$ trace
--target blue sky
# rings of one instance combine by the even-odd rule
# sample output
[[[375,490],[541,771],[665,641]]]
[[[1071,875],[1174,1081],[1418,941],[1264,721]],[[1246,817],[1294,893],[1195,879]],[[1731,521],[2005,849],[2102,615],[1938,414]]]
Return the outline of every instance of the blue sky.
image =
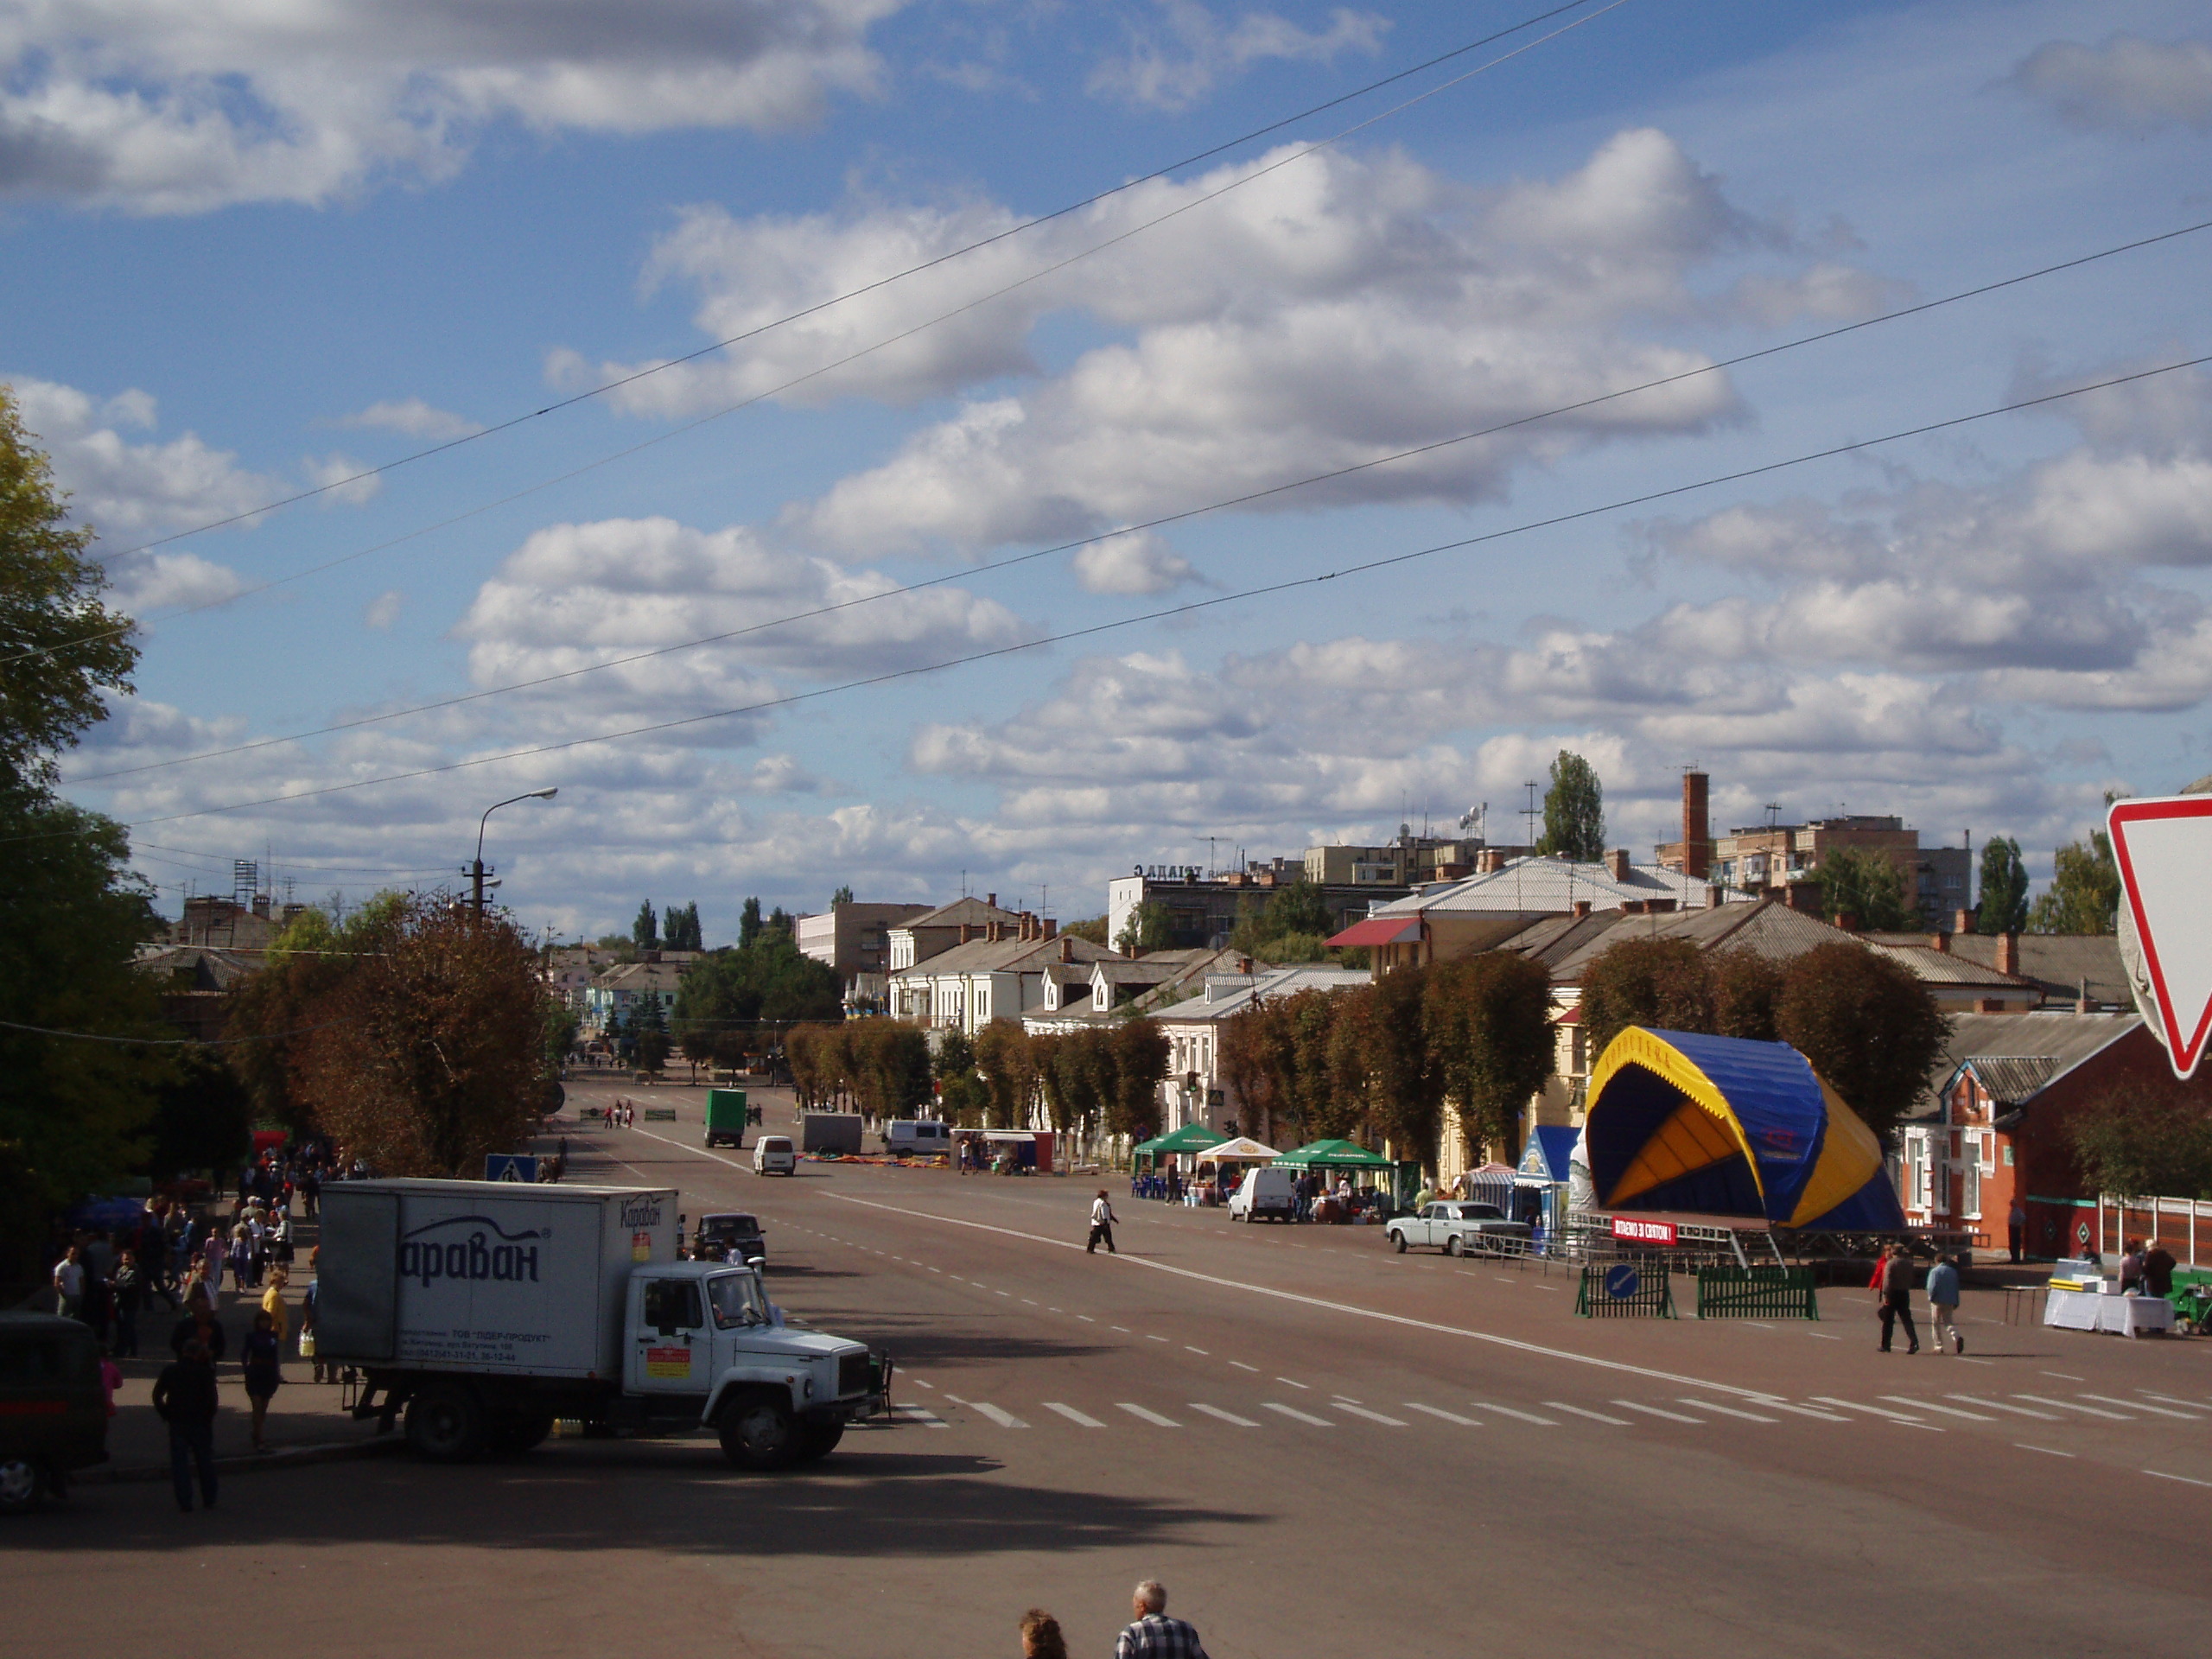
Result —
[[[1489,802],[1498,833],[1559,747],[1598,763],[1615,840],[1642,850],[1668,835],[1681,766],[1708,769],[1721,819],[1895,810],[1933,840],[2018,835],[2038,874],[2112,789],[2161,793],[2209,770],[2201,711],[2212,682],[2208,381],[2196,370],[1445,555],[764,712],[607,741],[575,741],[946,660],[1592,507],[2203,353],[2209,232],[1353,477],[994,570],[989,563],[1340,468],[2212,217],[2212,45],[2196,7],[1592,3],[1392,88],[628,387],[244,524],[144,545],[709,345],[1332,99],[1544,8],[659,0],[327,5],[0,1],[0,363],[146,632],[137,692],[67,763],[71,794],[125,819],[167,907],[262,857],[308,897],[454,871],[486,804],[548,783],[562,794],[500,814],[489,847],[522,920],[596,932],[655,902],[696,900],[719,938],[748,893],[803,911],[847,882],[868,898],[938,898],[969,886],[1080,916],[1129,865],[1370,837]],[[1391,106],[1532,40],[1530,49],[1393,114]],[[558,752],[396,779],[550,742]],[[722,645],[599,664],[747,627]]]

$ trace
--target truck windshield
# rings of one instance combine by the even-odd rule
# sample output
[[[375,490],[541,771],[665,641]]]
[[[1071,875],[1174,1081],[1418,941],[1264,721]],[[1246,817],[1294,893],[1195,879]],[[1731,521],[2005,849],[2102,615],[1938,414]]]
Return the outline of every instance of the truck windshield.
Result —
[[[717,1329],[727,1329],[766,1322],[766,1308],[756,1277],[750,1273],[733,1273],[713,1276],[707,1282],[708,1294]]]

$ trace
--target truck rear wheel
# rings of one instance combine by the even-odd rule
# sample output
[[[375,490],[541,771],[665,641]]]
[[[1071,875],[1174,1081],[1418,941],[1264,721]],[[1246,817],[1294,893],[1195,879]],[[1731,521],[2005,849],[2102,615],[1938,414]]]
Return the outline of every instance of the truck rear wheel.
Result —
[[[524,1412],[501,1417],[487,1429],[486,1440],[492,1452],[505,1456],[519,1455],[531,1451],[550,1436],[555,1421],[551,1413]]]
[[[794,1461],[802,1464],[817,1461],[829,1455],[841,1442],[845,1426],[841,1421],[821,1425],[805,1424],[801,1429]]]
[[[435,1384],[416,1393],[408,1406],[405,1431],[409,1443],[418,1454],[433,1462],[454,1463],[476,1458],[486,1447],[486,1415],[473,1390],[457,1384]]]
[[[0,1459],[0,1514],[25,1513],[39,1506],[49,1486],[48,1474],[35,1460],[21,1456]]]
[[[769,1395],[758,1395],[737,1400],[723,1410],[718,1422],[721,1446],[728,1459],[739,1466],[756,1471],[773,1471],[791,1461],[799,1450],[799,1429],[787,1404]]]

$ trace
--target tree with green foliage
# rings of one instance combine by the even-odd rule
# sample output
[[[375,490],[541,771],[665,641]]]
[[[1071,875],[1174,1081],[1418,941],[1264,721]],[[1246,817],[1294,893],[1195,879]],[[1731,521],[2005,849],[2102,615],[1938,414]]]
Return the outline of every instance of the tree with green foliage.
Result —
[[[1887,1138],[1897,1122],[1917,1103],[1949,1034],[1948,1024],[1925,987],[1905,967],[1858,944],[1841,940],[1818,946],[1789,963],[1776,1013],[1777,1035],[1800,1052],[1878,1136]]]
[[[1092,1033],[1111,1053],[1112,1084],[1104,1115],[1108,1132],[1137,1140],[1148,1138],[1158,1131],[1162,1107],[1158,1084],[1167,1076],[1172,1052],[1171,1040],[1152,1019],[1140,1017]]]
[[[1628,937],[1610,946],[1592,962],[1584,974],[1580,1009],[1587,1053],[1592,1064],[1621,1030],[1630,1027],[1711,1033],[1714,1026],[1713,992],[1707,955],[1691,940],[1669,938]]]
[[[631,1027],[636,1049],[636,1063],[639,1068],[652,1074],[663,1069],[671,1048],[668,1015],[658,992],[648,988],[637,993],[632,999]]]
[[[1172,948],[1172,916],[1166,906],[1157,901],[1146,900],[1131,910],[1116,939],[1114,948],[1127,956],[1139,957],[1152,951]]]
[[[1027,1126],[1040,1081],[1033,1040],[1020,1023],[1007,1018],[990,1020],[976,1036],[973,1049],[973,1066],[987,1093],[988,1122],[996,1128],[1016,1128]]]
[[[1999,935],[2022,931],[2028,919],[2030,882],[2018,840],[1997,836],[1986,843],[1980,860],[1980,900],[1976,916],[1976,931],[1985,934]]]
[[[2073,1119],[2069,1130],[2072,1148],[2091,1189],[2134,1201],[2150,1198],[2212,1198],[2212,1110],[2202,1092],[2163,1080],[2153,1084],[2125,1084]]]
[[[699,950],[703,949],[702,927],[697,906],[695,900],[684,906],[667,906],[664,912],[661,948],[674,950]]]
[[[1549,784],[1543,799],[1543,829],[1535,849],[1539,854],[1583,862],[1600,861],[1605,855],[1605,841],[1601,783],[1592,766],[1580,755],[1560,750],[1549,769]]]
[[[1895,860],[1875,849],[1846,846],[1827,852],[1815,871],[1825,914],[1832,922],[1842,918],[1854,918],[1857,928],[1876,931],[1907,931],[1916,924],[1917,912],[1908,892],[1906,872]]]
[[[1357,1039],[1369,1122],[1401,1148],[1401,1155],[1412,1155],[1431,1163],[1439,1136],[1445,1093],[1444,1075],[1427,1032],[1430,969],[1408,967],[1395,970],[1351,994],[1360,1001],[1344,1010],[1340,1023]]]
[[[147,1127],[150,1142],[145,1170],[156,1181],[167,1181],[199,1171],[216,1175],[244,1166],[251,1155],[252,1098],[236,1071],[224,1063],[221,1050],[196,1046],[182,1051],[172,1074],[155,1088],[153,1116]]]
[[[1442,1092],[1455,1105],[1468,1146],[1497,1147],[1506,1161],[1518,1162],[1523,1114],[1554,1067],[1548,972],[1540,962],[1510,951],[1488,951],[1430,968],[1423,991],[1421,1016]]]
[[[679,980],[671,1028],[679,1041],[707,1036],[709,1050],[721,1065],[734,1065],[746,1053],[771,1046],[777,1033],[798,1023],[836,1021],[842,1014],[842,988],[835,969],[798,952],[788,934],[761,929],[749,944],[709,952],[687,966]]]
[[[2036,899],[2026,918],[2026,931],[2040,934],[2107,934],[2115,932],[2121,885],[2109,836],[2103,830],[2093,830],[2086,841],[2071,842],[2056,849],[2054,882],[2050,889]]]
[[[1233,949],[1262,960],[1280,963],[1323,961],[1330,957],[1325,940],[1338,931],[1321,888],[1301,876],[1275,891],[1263,906],[1248,899],[1242,901],[1230,942]]]
[[[655,911],[650,899],[641,901],[639,911],[633,920],[631,935],[633,946],[639,951],[658,949],[660,942]]]
[[[941,1083],[952,1077],[971,1076],[976,1071],[976,1047],[957,1026],[942,1029],[931,1058],[931,1067],[932,1077]]]
[[[738,948],[743,949],[751,945],[759,938],[763,927],[761,906],[757,896],[748,896],[741,906]]]
[[[854,889],[849,885],[840,885],[832,894],[830,906],[833,910],[838,905],[855,903]]]
[[[1059,930],[1062,936],[1082,939],[1103,946],[1109,945],[1107,916],[1101,916],[1069,922]]]

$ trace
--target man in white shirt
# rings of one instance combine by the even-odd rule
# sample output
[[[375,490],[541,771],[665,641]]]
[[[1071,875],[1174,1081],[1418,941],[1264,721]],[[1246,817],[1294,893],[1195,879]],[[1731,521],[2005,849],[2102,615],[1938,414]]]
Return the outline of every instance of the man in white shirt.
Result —
[[[1085,1253],[1093,1253],[1103,1240],[1110,1254],[1117,1254],[1112,1233],[1112,1225],[1116,1219],[1105,1189],[1099,1189],[1091,1207],[1090,1227]]]
[[[86,1270],[79,1248],[73,1243],[54,1269],[53,1282],[56,1295],[58,1313],[63,1318],[79,1319],[83,1313]]]

